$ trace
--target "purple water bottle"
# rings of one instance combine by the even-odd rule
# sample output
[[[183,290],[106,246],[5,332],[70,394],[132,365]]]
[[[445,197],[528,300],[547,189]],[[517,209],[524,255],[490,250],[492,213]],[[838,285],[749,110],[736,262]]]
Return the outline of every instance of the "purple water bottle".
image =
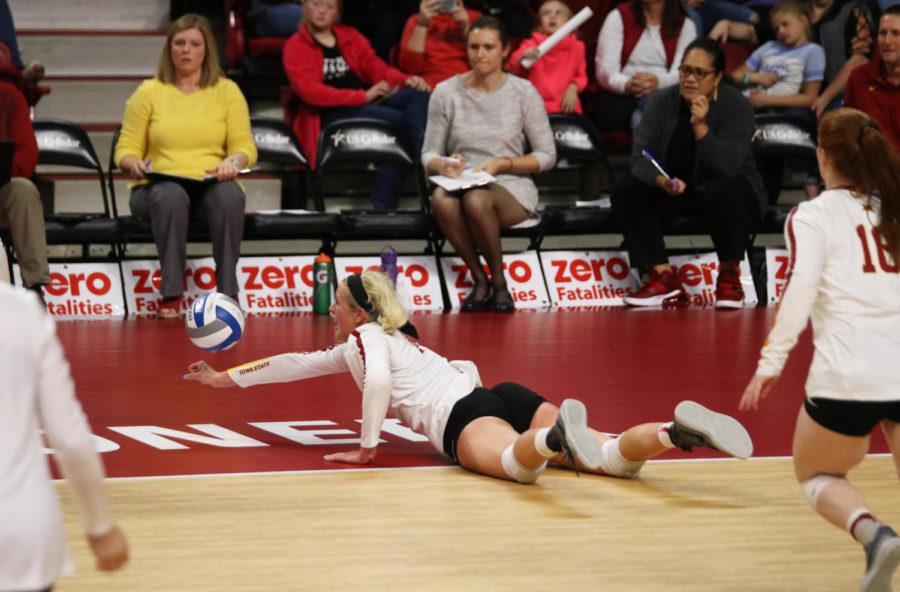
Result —
[[[397,273],[398,275],[397,264],[397,252],[392,246],[385,246],[381,251],[380,255],[381,261],[380,268],[380,272],[388,276],[391,280],[393,285],[396,287]]]

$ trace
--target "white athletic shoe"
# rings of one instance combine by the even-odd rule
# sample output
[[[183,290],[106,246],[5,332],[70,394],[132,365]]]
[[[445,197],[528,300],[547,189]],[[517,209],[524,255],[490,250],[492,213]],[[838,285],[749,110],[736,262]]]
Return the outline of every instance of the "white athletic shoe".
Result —
[[[601,462],[601,452],[599,444],[587,427],[587,411],[583,403],[574,399],[566,399],[562,403],[557,421],[552,429],[565,454],[574,465],[574,458],[591,471],[598,468]]]
[[[866,573],[859,586],[859,592],[892,592],[892,576],[900,561],[900,538],[889,526],[881,526],[874,540],[865,547],[867,562],[867,568]]]
[[[684,401],[675,406],[675,420],[669,436],[674,445],[688,451],[697,446],[713,448],[740,459],[750,458],[753,451],[752,441],[746,429],[736,420],[729,416],[712,411],[693,401]]]

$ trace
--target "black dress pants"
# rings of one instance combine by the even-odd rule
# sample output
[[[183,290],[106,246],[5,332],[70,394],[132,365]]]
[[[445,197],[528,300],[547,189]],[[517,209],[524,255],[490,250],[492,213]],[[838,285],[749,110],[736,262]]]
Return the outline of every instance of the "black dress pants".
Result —
[[[690,187],[682,195],[673,197],[656,187],[650,187],[629,174],[620,177],[613,190],[611,198],[614,216],[624,236],[632,267],[646,269],[668,261],[663,238],[664,221],[679,216],[699,216],[704,220],[720,261],[742,260],[748,244],[750,232],[759,224],[762,216],[758,199],[748,181],[741,176],[711,181],[699,192]]]

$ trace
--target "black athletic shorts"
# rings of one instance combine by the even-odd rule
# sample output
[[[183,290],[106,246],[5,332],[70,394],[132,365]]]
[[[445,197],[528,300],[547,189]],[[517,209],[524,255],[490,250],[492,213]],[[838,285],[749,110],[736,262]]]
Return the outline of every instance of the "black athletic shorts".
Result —
[[[457,463],[456,448],[459,435],[470,422],[480,417],[491,416],[500,418],[509,423],[519,434],[528,430],[534,415],[538,408],[546,399],[525,387],[514,383],[502,383],[490,389],[476,387],[472,392],[456,402],[450,413],[443,437],[443,448],[445,453]]]
[[[900,423],[900,401],[879,402],[853,401],[819,398],[805,399],[804,407],[807,413],[815,422],[829,430],[848,436],[867,436],[884,419]]]

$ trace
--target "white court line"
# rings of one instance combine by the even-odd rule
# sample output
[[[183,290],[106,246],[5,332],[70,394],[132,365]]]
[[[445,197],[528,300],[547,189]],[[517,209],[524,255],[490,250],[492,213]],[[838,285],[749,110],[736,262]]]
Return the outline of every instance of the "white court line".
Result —
[[[252,472],[193,474],[149,476],[119,477],[107,477],[104,481],[129,481],[164,480],[219,478],[244,477],[280,476],[314,474],[357,473],[374,472],[394,472],[420,470],[437,470],[458,469],[460,465],[438,465],[430,466],[368,468],[316,469],[303,470]],[[654,459],[647,462],[647,464],[671,464],[705,462],[743,462],[739,459],[731,458],[688,458],[686,459]],[[791,460],[792,456],[760,456],[747,459],[749,461],[766,461]],[[866,458],[875,458],[890,457],[891,453],[872,453],[866,455]],[[54,479],[53,482],[62,482],[64,479]]]

